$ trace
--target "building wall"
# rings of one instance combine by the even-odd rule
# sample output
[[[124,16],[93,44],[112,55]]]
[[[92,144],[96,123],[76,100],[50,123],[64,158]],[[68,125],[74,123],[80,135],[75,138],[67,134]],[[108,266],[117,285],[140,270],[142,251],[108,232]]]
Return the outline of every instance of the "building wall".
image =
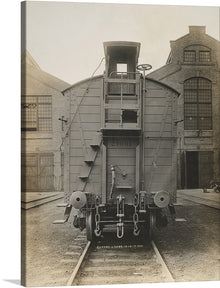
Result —
[[[208,151],[213,152],[213,180],[220,180],[219,154],[220,146],[220,91],[220,62],[219,57],[220,53],[220,42],[205,34],[205,27],[201,26],[189,26],[189,34],[170,42],[171,46],[171,52],[167,64],[154,72],[150,73],[148,76],[161,81],[176,89],[180,94],[178,105],[178,113],[179,121],[177,125],[178,129],[178,150],[179,154],[178,177],[178,187],[187,188],[186,177],[184,176],[186,167],[185,159],[187,151],[199,151],[197,152]],[[184,130],[184,81],[193,77],[201,77],[210,80],[212,84],[212,130]],[[211,54],[211,60],[207,62],[199,61],[199,50],[209,50]],[[187,50],[196,51],[196,56],[195,61],[187,61],[184,58],[184,49]],[[202,183],[202,178],[200,182]]]
[[[41,70],[37,64],[27,51],[23,56],[22,61],[22,86],[21,93],[22,97],[21,106],[21,118],[25,120],[24,114],[33,115],[35,109],[39,111],[41,108],[42,114],[47,113],[51,114],[51,120],[46,123],[51,123],[51,128],[36,129],[33,124],[33,128],[27,127],[22,121],[21,126],[22,130],[21,135],[22,170],[22,190],[31,191],[60,191],[62,188],[61,153],[61,145],[63,132],[62,129],[65,124],[57,119],[65,115],[65,98],[61,92],[68,84]],[[37,97],[41,102],[47,96],[51,97],[51,108],[50,105],[41,105],[40,109],[40,102],[36,102]],[[41,119],[41,128],[45,125],[44,121],[49,121],[46,119]],[[33,111],[26,112],[32,107]],[[45,111],[50,108],[50,112]],[[35,116],[32,117],[35,121]]]

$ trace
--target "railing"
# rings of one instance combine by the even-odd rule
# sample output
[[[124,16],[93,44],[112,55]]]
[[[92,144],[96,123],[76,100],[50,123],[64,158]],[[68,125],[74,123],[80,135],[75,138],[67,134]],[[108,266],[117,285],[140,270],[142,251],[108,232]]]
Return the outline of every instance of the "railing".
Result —
[[[109,74],[109,78],[118,78],[118,77],[117,77],[118,74],[120,77],[119,76],[120,79],[135,79],[135,75],[141,75],[141,73],[139,72],[123,72],[113,71]],[[113,77],[113,75],[117,75],[116,76],[116,77]],[[128,76],[132,76],[131,78]],[[125,78],[123,77],[126,76]]]

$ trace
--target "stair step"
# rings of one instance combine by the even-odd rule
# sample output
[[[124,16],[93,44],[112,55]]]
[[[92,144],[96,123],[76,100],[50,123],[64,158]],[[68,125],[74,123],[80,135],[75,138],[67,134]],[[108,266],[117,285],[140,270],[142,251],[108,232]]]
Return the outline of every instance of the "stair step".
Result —
[[[89,156],[87,159],[87,156],[84,160],[84,162],[88,164],[89,165],[93,164],[94,162],[94,160],[89,158]]]
[[[86,163],[89,165],[93,164],[95,160],[96,154],[96,152],[95,152],[91,150],[92,151],[88,151],[90,152],[85,156],[84,161]]]
[[[100,147],[102,140],[102,134],[97,132],[92,140],[90,144],[91,147],[95,149]]]
[[[99,148],[102,142],[102,133],[100,132],[96,132],[93,139],[92,139],[90,143],[90,147],[88,150],[88,154],[85,155],[83,164],[80,171],[78,178],[79,178],[83,181],[79,181],[78,185],[78,189],[79,191],[83,191],[85,187],[86,183],[87,180],[90,174],[92,168],[92,164],[94,163],[96,157],[99,150],[98,148]]]
[[[134,187],[130,186],[125,186],[119,185],[121,186],[116,186],[116,189],[132,189]]]
[[[64,219],[60,219],[62,220],[57,220],[53,221],[53,224],[63,224],[67,221]]]
[[[90,173],[91,167],[90,167],[84,163],[81,168],[80,174],[79,177],[80,179],[85,180],[87,179]]]
[[[188,221],[184,218],[175,218],[175,221],[178,222],[186,222]]]
[[[59,204],[55,207],[67,207],[68,203],[60,203],[62,204]]]

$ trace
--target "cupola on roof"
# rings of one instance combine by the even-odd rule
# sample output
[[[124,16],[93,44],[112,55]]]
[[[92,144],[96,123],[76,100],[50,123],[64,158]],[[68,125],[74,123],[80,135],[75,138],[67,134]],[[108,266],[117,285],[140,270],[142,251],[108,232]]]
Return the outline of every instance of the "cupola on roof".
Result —
[[[106,69],[107,75],[109,75],[113,72],[118,71],[117,67],[118,64],[122,64],[126,65],[126,72],[135,72],[138,61],[139,54],[140,48],[140,43],[136,42],[122,41],[113,41],[109,42],[105,42],[103,43],[104,47],[105,57]]]

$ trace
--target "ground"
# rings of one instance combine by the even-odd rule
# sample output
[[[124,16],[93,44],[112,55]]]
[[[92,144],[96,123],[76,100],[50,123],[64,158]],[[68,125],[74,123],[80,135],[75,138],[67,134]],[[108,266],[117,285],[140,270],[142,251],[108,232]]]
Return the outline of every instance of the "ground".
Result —
[[[220,281],[220,275],[219,265],[220,255],[220,242],[219,244],[220,236],[219,226],[220,222],[219,215],[219,210],[185,200],[181,200],[184,206],[177,208],[177,217],[183,217],[188,221],[180,222],[174,222],[170,221],[168,227],[156,233],[156,241],[161,252],[175,280],[179,282],[186,281]]]
[[[220,280],[219,269],[219,241],[220,237],[219,226],[220,223],[219,210],[184,199],[179,198],[183,205],[176,208],[176,213],[178,218],[183,218],[187,221],[174,222],[170,217],[168,227],[155,232],[155,241],[168,266],[176,281],[216,281]],[[76,237],[81,233],[71,225],[71,221],[62,225],[51,224],[54,220],[63,218],[63,208],[58,208],[55,206],[63,200],[57,200],[38,207],[27,210],[22,210],[22,214],[27,216],[21,225],[26,225],[26,237],[23,238],[23,243],[26,243],[26,286],[65,286],[72,272],[77,260],[78,255],[74,252],[67,257],[68,253],[74,245],[79,245],[79,239]]]
[[[76,237],[79,232],[78,230],[74,229],[70,222],[63,225],[56,225],[51,223],[55,220],[63,218],[63,214],[64,208],[58,208],[55,206],[63,200],[57,200],[29,210],[21,210],[24,215],[26,212],[26,237],[24,237],[23,242],[26,242],[26,286],[61,286],[65,285],[73,267],[72,265],[66,265],[61,261],[68,250],[69,245],[73,244]]]

